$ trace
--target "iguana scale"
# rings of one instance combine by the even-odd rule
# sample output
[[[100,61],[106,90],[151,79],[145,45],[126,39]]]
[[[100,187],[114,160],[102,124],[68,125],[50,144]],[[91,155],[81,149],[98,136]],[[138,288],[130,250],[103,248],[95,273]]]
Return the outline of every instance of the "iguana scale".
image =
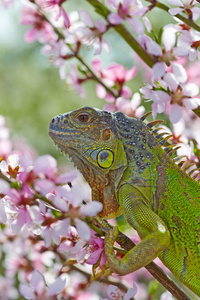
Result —
[[[122,259],[118,260],[113,249],[113,245],[117,235],[117,228],[106,234],[105,241],[105,251],[108,264],[112,271],[121,275],[133,272],[149,263],[158,256],[177,278],[200,297],[200,184],[194,179],[196,174],[189,175],[171,159],[169,155],[172,148],[163,149],[161,145],[165,139],[159,143],[161,135],[157,135],[151,128],[157,121],[147,124],[143,122],[144,118],[138,119],[127,117],[121,112],[112,113],[88,107],[84,107],[74,111],[54,117],[51,122],[49,132],[56,145],[70,156],[92,189],[92,199],[97,200],[103,203],[103,210],[99,215],[107,219],[123,214],[128,222],[138,233],[141,238],[141,242],[127,253]]]

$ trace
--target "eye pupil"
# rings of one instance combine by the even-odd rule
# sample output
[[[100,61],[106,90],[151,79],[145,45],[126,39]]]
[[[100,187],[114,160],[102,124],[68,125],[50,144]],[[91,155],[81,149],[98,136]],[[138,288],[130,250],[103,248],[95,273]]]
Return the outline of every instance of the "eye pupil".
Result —
[[[89,116],[86,114],[82,114],[78,116],[78,120],[81,122],[85,123],[89,120]]]

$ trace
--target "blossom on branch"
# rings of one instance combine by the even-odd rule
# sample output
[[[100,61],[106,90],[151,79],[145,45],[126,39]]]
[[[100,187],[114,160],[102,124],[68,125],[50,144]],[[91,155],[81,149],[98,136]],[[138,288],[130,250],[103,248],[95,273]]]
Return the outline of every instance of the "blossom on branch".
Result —
[[[200,103],[200,98],[195,97],[199,94],[199,89],[197,85],[192,83],[187,83],[187,74],[184,68],[180,64],[176,63],[172,63],[172,72],[167,72],[158,80],[152,85],[148,85],[140,89],[145,99],[149,99],[153,101],[152,108],[154,120],[158,112],[159,113],[168,111],[170,120],[172,123],[176,123],[181,119],[182,115],[182,110],[184,106],[187,110],[197,108]]]
[[[43,7],[46,8],[51,9],[55,9],[57,12],[55,19],[57,22],[61,16],[62,16],[64,20],[64,24],[66,28],[69,28],[70,26],[70,20],[68,16],[68,15],[65,10],[62,6],[63,3],[67,1],[68,0],[45,0],[42,4]]]
[[[45,20],[44,16],[40,13],[39,9],[33,4],[29,2],[24,6],[22,7],[21,14],[22,12],[21,24],[26,25],[30,25],[33,27],[27,31],[25,35],[25,41],[29,43],[31,43],[37,40],[42,43],[47,43],[48,41],[55,40],[57,37],[51,24]]]
[[[92,18],[89,13],[85,10],[84,11],[83,9],[79,11],[81,19],[86,26],[81,26],[77,29],[79,36],[80,34],[80,39],[82,43],[88,45],[92,44],[95,50],[94,55],[100,54],[102,50],[102,46],[106,52],[109,52],[110,50],[108,42],[103,38],[103,34],[108,30],[107,26],[104,20],[102,19],[97,20],[95,25]]]
[[[130,98],[132,93],[131,92],[130,88],[124,85],[125,83],[129,81],[136,76],[137,70],[137,69],[134,65],[130,70],[126,70],[123,65],[118,64],[114,63],[103,69],[101,67],[101,63],[99,59],[95,59],[92,61],[92,65],[97,74],[101,79],[103,83],[109,87],[111,87],[115,89],[118,95],[118,97],[123,97],[126,99]],[[96,89],[97,96],[100,98],[105,98],[107,102],[113,103],[115,101],[115,97],[108,92],[102,85],[98,83]]]
[[[107,291],[108,298],[106,299],[101,299],[104,300],[115,300],[113,299],[120,300],[129,300],[133,299],[133,297],[137,294],[138,288],[137,290],[137,286],[134,282],[133,284],[133,288],[129,288],[126,293],[122,292],[118,287],[113,285],[109,285]]]
[[[90,239],[89,244],[86,251],[89,255],[89,256],[86,261],[87,264],[95,265],[98,261],[100,263],[97,265],[101,266],[105,264],[106,262],[104,247],[104,242],[102,238],[100,237],[95,237],[95,233],[94,232]]]
[[[197,20],[199,17],[200,12],[200,8],[194,5],[198,4],[198,1],[194,0],[167,0],[167,2],[173,5],[177,5],[179,7],[173,8],[171,8],[168,10],[170,14],[175,15],[176,15],[182,12],[186,12],[188,16],[189,19]]]
[[[111,12],[108,16],[108,22],[113,25],[117,25],[123,23],[125,19],[126,20],[127,20],[132,29],[138,34],[140,35],[144,33],[144,28],[143,24],[139,19],[139,17],[142,17],[145,25],[146,25],[148,31],[151,31],[151,25],[148,19],[145,15],[145,14],[148,10],[148,6],[143,6],[142,2],[139,0],[124,0],[122,3],[117,0],[115,1],[109,2],[109,4],[112,4],[117,11],[117,13],[113,12]]]
[[[29,284],[21,283],[20,284],[19,288],[21,295],[27,299],[47,299],[47,297],[51,297],[57,295],[62,292],[65,287],[66,281],[66,280],[59,277],[52,283],[47,286],[44,277],[39,271],[35,270],[32,274],[31,277],[30,282]]]

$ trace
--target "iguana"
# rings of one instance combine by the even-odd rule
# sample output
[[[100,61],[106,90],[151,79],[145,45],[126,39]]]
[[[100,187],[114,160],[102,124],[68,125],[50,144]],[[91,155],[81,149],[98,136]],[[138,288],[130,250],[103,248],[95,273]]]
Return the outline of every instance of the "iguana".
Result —
[[[161,136],[153,126],[160,121],[154,121],[146,124],[144,120],[148,114],[138,119],[125,116],[122,112],[112,113],[88,107],[84,107],[74,111],[54,117],[51,122],[49,132],[50,136],[58,147],[70,156],[92,189],[92,199],[97,200],[103,203],[103,209],[99,216],[106,218],[113,218],[123,213],[126,220],[138,233],[141,238],[141,242],[131,250],[120,260],[116,257],[113,247],[117,234],[116,228],[107,233],[105,239],[105,251],[107,262],[113,272],[123,275],[133,272],[148,264],[158,256],[162,261],[181,282],[200,297],[200,186],[195,178],[199,175],[192,171],[186,174],[187,165],[180,168],[182,162],[178,165],[171,159],[170,155],[175,149],[169,146],[165,149],[161,146],[166,142],[165,138],[160,141]]]

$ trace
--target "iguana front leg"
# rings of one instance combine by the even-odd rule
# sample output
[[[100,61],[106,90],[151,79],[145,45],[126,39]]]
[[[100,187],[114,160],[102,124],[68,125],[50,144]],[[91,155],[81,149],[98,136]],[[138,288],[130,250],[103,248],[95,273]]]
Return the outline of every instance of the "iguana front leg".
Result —
[[[123,275],[133,272],[148,264],[158,256],[160,252],[164,250],[169,244],[170,240],[170,235],[169,231],[167,227],[161,218],[157,215],[148,207],[143,203],[145,203],[143,195],[135,188],[129,184],[124,184],[119,191],[119,201],[123,211],[124,216],[129,223],[133,228],[137,230],[142,240],[139,244],[126,253],[124,257],[120,261],[116,256],[113,247],[118,232],[115,228],[105,235],[105,253],[108,264],[112,271],[113,272]]]

